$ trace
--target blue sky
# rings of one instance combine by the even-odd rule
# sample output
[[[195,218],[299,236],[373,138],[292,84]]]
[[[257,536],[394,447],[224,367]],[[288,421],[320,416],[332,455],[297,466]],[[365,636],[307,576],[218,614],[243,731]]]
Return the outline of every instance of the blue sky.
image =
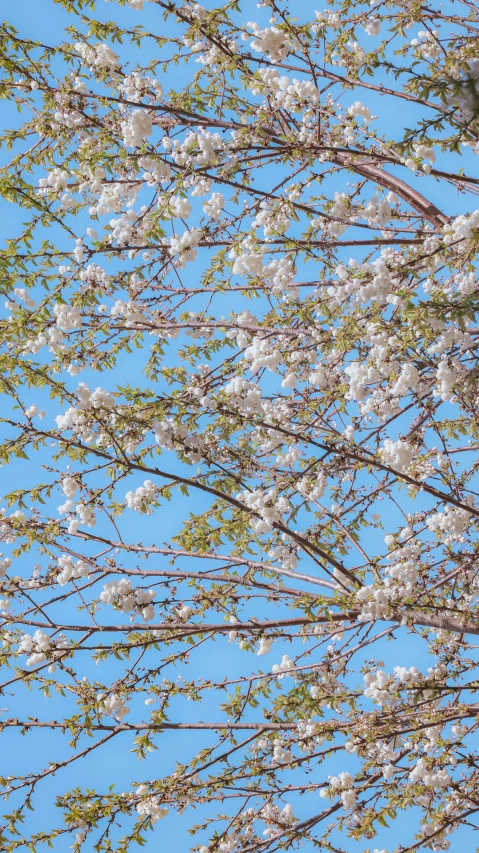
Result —
[[[194,750],[207,744],[207,736],[191,732],[175,736],[164,734],[157,738],[158,750],[140,764],[128,751],[128,734],[122,735],[121,750],[115,740],[90,759],[76,763],[62,774],[61,780],[51,776],[43,785],[37,796],[38,815],[29,817],[25,825],[39,829],[59,819],[52,804],[55,793],[74,785],[87,786],[93,783],[101,790],[106,790],[113,780],[118,791],[128,790],[133,780],[140,782],[173,771],[175,761],[186,760]],[[3,738],[0,759],[0,773],[21,772],[45,766],[52,760],[59,761],[67,755],[61,735],[45,731],[40,738],[22,738],[18,732],[12,731]],[[25,36],[53,43],[62,38],[64,25],[71,22],[63,9],[49,0],[19,0],[4,9],[3,14]],[[253,668],[257,663],[249,652],[242,652],[225,638],[196,652],[190,669],[204,678],[221,678],[226,668],[230,677],[244,673],[246,667]],[[193,820],[190,809],[184,817],[173,815],[159,823],[144,848],[147,852],[186,853],[192,843],[187,830]],[[386,671],[398,663],[420,667],[431,666],[433,661],[407,632],[401,631],[395,641],[383,644],[381,651]],[[22,693],[16,698],[8,696],[0,701],[9,711],[9,716],[35,713],[41,719],[50,719],[64,714],[68,699],[42,699],[37,692],[34,699]],[[147,3],[142,14],[112,3],[98,5],[100,16],[128,24],[141,22],[147,27],[164,30],[165,25],[154,6]],[[466,212],[470,201],[431,178],[425,177],[416,182],[423,193],[452,213]],[[379,125],[400,136],[405,116],[394,103],[376,94],[367,97],[368,106],[379,115]],[[184,701],[175,705],[175,714],[183,720],[219,719],[217,705],[213,697],[199,706]],[[9,468],[7,490],[12,482],[17,487],[43,475],[39,469],[46,456],[30,461],[18,461]],[[183,516],[184,502],[178,497],[161,509],[154,537],[167,536]],[[0,226],[0,238],[5,239],[15,237],[24,214],[4,202]],[[143,538],[148,542],[152,536],[149,520],[131,514],[124,517],[125,532],[137,541]],[[125,357],[118,365],[122,381],[134,381],[143,363],[142,351],[136,355]],[[399,820],[393,831],[382,830],[370,847],[393,849],[400,829],[406,829],[408,818]],[[289,645],[277,643],[274,652],[260,662],[265,668],[289,650]],[[298,817],[312,813],[313,808],[309,802],[293,798],[295,812]],[[261,18],[255,3],[250,1],[243,4],[245,20]],[[13,106],[2,103],[3,125],[17,120]],[[461,161],[464,170],[473,173],[476,164],[470,152],[464,152]],[[464,830],[456,839],[455,844],[473,844],[473,831]],[[175,69],[174,87],[178,88],[191,72]],[[194,496],[188,505],[194,512],[202,508],[202,498]],[[137,708],[132,708],[131,719],[139,720],[145,710],[138,701]],[[85,659],[85,675],[94,679],[95,666]],[[342,757],[340,766],[328,765],[328,773],[348,769]],[[348,842],[347,852],[366,849],[367,845]],[[54,846],[57,851],[67,850],[70,843],[63,838]],[[66,619],[72,614],[69,605],[62,607],[61,618]],[[413,108],[407,107],[407,121],[411,125],[415,118]],[[110,676],[114,665],[109,662],[98,665],[98,669],[107,668]],[[81,378],[93,385],[95,378],[85,372]],[[447,158],[446,166],[452,169],[457,158]],[[303,7],[314,9],[320,4],[307,1]],[[141,477],[137,482],[132,480],[128,488],[140,485]],[[389,515],[394,512],[390,504],[384,509]],[[378,542],[384,535],[378,530]],[[345,259],[351,253],[345,249]]]

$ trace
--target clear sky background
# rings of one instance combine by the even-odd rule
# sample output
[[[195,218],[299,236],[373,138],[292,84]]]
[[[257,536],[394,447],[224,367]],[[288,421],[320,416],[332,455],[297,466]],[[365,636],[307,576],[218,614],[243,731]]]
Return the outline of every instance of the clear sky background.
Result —
[[[55,793],[77,785],[87,787],[92,784],[105,791],[114,782],[117,791],[130,790],[133,781],[140,783],[172,771],[176,761],[186,760],[199,747],[207,744],[207,735],[188,732],[175,735],[164,734],[157,738],[158,751],[139,764],[128,751],[129,733],[106,745],[88,760],[77,762],[58,778],[52,777],[41,786],[36,802],[38,812],[27,819],[36,830],[60,822],[53,806]],[[51,0],[17,0],[2,3],[1,17],[13,24],[24,36],[54,44],[64,37],[64,26],[73,22],[63,9]],[[17,731],[2,735],[0,757],[0,773],[27,771],[62,759],[66,754],[61,735],[45,731],[40,738],[29,737],[22,739]],[[196,655],[191,666],[196,676],[216,678],[245,672],[245,655],[249,656],[246,666],[251,670],[255,665],[250,654],[241,651],[224,639]],[[187,831],[194,819],[189,809],[183,818],[173,813],[156,825],[154,833],[147,835],[146,853],[185,853],[193,843]],[[65,700],[43,699],[36,693],[28,699],[25,695],[0,699],[0,705],[8,708],[8,716],[34,714],[41,719],[52,719],[65,713]],[[120,23],[136,24],[140,22],[157,33],[165,34],[165,23],[161,14],[152,4],[146,3],[142,13],[110,3],[98,3],[97,14],[105,19],[113,18]],[[387,672],[398,664],[423,668],[434,664],[430,656],[418,657],[418,646],[405,631],[398,633],[398,639],[384,644],[383,657]],[[405,123],[413,125],[415,109],[406,104],[402,113],[396,104],[372,93],[364,100],[379,117],[379,124],[388,128],[388,134],[400,137]],[[418,184],[422,192],[453,215],[470,210],[470,198],[459,197],[455,190],[424,176]],[[35,478],[43,479],[39,467],[44,458],[27,462],[19,461],[1,473],[3,490]],[[176,705],[179,720],[219,719],[217,706],[212,697],[200,706],[186,703]],[[23,212],[3,201],[0,219],[0,240],[14,237],[25,217]],[[183,516],[184,502],[177,498],[161,509],[155,534],[165,531],[164,538]],[[371,844],[371,848],[392,850],[410,818],[399,818],[393,830],[383,829]],[[130,530],[125,516],[123,526],[135,541],[152,538],[151,522],[131,512]],[[121,360],[122,381],[133,381],[144,361],[142,352]],[[466,829],[454,836],[452,853],[471,850],[477,842],[475,833]],[[258,660],[258,668],[266,669],[291,648],[278,642],[269,656]],[[265,13],[257,9],[255,0],[246,0],[242,5],[244,20],[260,20]],[[5,127],[18,120],[14,105],[1,102],[0,107],[1,123]],[[300,818],[313,812],[312,803],[292,797],[295,814]],[[460,162],[466,172],[477,175],[477,159],[465,150]],[[179,65],[170,84],[176,89],[190,77],[190,71]],[[361,853],[369,845],[350,841],[345,844],[346,853]],[[300,7],[302,15],[322,6],[320,0],[307,0]],[[131,711],[130,719],[139,720],[146,713],[140,702]],[[56,842],[55,851],[67,851],[71,842],[65,837]],[[201,506],[202,498],[192,497],[188,507],[194,511]],[[85,659],[85,674],[94,676],[94,666]],[[348,769],[342,755],[340,767],[328,767],[328,772]],[[85,372],[80,378],[90,384],[99,383]],[[447,166],[452,169],[459,159],[447,157]],[[102,386],[109,388],[107,374],[102,377]],[[127,487],[135,488],[144,478],[139,479]],[[137,51],[132,49],[132,61],[137,62]],[[116,665],[110,662],[98,665],[112,668]],[[61,616],[68,617],[69,604]],[[164,89],[168,89],[169,80],[164,80]],[[394,513],[390,505],[384,512]],[[355,100],[354,93],[349,93],[348,98]],[[76,387],[77,379],[71,382],[72,388]],[[32,743],[37,753],[32,757]],[[417,31],[410,30],[411,39]],[[84,853],[91,853],[87,845]]]

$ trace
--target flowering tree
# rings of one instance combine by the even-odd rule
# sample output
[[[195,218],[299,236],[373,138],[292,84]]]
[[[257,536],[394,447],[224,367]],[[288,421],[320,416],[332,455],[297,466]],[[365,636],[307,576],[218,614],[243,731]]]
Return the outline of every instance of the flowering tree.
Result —
[[[131,0],[108,7],[90,0],[59,0],[52,13],[69,16],[64,42],[50,45],[30,40],[6,23],[2,28],[2,96],[17,103],[21,114],[2,138],[4,219],[16,205],[22,223],[2,254],[1,380],[2,540],[2,744],[22,733],[23,765],[11,753],[0,769],[7,808],[0,834],[2,851],[33,850],[126,851],[152,842],[178,811],[189,824],[193,849],[206,853],[263,853],[299,846],[326,851],[450,849],[452,833],[474,825],[479,811],[475,635],[479,634],[478,518],[478,291],[479,211],[474,209],[479,179],[468,174],[479,149],[479,17],[474,2],[425,5],[417,0],[340,0],[321,12],[307,1],[287,10],[283,1],[207,3]],[[96,784],[98,769],[111,743],[130,774],[127,790]],[[167,736],[181,757],[171,768],[162,760]],[[47,763],[34,757],[44,741],[53,752]],[[76,767],[89,784],[75,785]]]

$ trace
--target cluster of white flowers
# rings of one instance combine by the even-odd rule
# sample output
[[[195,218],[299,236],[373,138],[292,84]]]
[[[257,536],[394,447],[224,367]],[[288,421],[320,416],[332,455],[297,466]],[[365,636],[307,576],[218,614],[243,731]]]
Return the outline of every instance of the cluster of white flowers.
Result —
[[[270,339],[255,334],[251,343],[246,349],[243,356],[245,361],[248,362],[248,367],[251,373],[255,374],[262,368],[267,368],[269,371],[276,372],[279,365],[283,359],[281,352],[272,344]]]
[[[332,56],[331,65],[338,65],[341,67],[357,70],[365,63],[366,54],[363,48],[357,41],[350,39],[346,44],[342,46],[340,51]]]
[[[349,773],[344,771],[335,776],[328,776],[329,788],[321,789],[320,796],[324,798],[332,794],[340,793],[341,801],[344,808],[349,810],[354,809],[357,798],[357,794],[353,787],[354,783],[354,777]]]
[[[288,229],[290,225],[290,220],[286,213],[284,207],[278,207],[272,208],[270,201],[262,201],[259,206],[260,210],[256,215],[252,223],[252,229],[263,228],[263,232],[266,239],[277,235],[284,234]]]
[[[407,473],[410,468],[414,458],[414,449],[408,442],[400,440],[394,441],[386,437],[379,452],[382,462],[396,471],[403,473]]]
[[[128,207],[134,204],[140,189],[139,183],[132,183],[124,181],[117,181],[113,180],[99,185],[95,181],[90,184],[90,188],[93,194],[95,193],[99,194],[98,201],[89,207],[89,213],[98,216],[102,216],[112,212],[119,213],[125,204]],[[109,223],[113,229],[114,224]]]
[[[8,517],[5,508],[0,508],[0,541],[10,544],[16,541],[17,535],[15,528],[22,525],[25,521],[25,513],[19,509],[15,511]],[[8,558],[6,558],[5,565],[5,570],[9,567],[10,563],[7,563]]]
[[[419,560],[422,548],[420,543],[412,541],[400,548],[396,539],[393,535],[386,535],[385,540],[386,544],[394,546],[394,550],[387,555],[387,559],[393,562],[384,569],[389,576],[383,585],[365,585],[356,594],[356,600],[361,608],[360,621],[372,621],[387,617],[392,602],[400,603],[411,595],[417,586]],[[412,538],[413,534],[410,528],[405,528],[401,531],[400,538]]]
[[[436,789],[447,787],[451,784],[452,780],[448,772],[444,769],[439,769],[432,772],[428,770],[426,759],[420,758],[413,769],[409,772],[409,780],[412,784],[419,782],[426,786],[435,788]]]
[[[141,799],[136,806],[136,810],[138,814],[150,820],[154,823],[168,815],[168,808],[162,805],[158,797],[149,795],[149,790],[147,784],[142,784],[136,789],[136,793]]]
[[[313,218],[310,225],[314,228],[321,229],[324,233],[332,237],[340,237],[350,225],[349,216],[350,212],[348,207],[349,199],[347,193],[335,192],[332,203],[328,204],[328,216],[333,217],[327,221],[325,218]],[[331,296],[335,296],[335,291],[333,290],[327,292]],[[345,220],[343,221],[335,221],[337,220]]]
[[[277,836],[283,834],[285,828],[289,827],[294,824],[297,820],[294,815],[292,806],[288,803],[281,811],[277,806],[272,803],[268,803],[259,810],[259,818],[264,821],[266,825],[263,835],[268,840],[273,839]]]
[[[282,656],[281,664],[273,664],[272,668],[272,672],[276,674],[278,679],[282,679],[289,675],[294,675],[295,665],[294,663],[287,654]]]
[[[162,144],[166,151],[170,153],[173,160],[177,165],[205,166],[215,161],[218,153],[224,148],[224,143],[221,135],[217,133],[213,134],[207,131],[203,128],[198,128],[197,132],[191,131],[187,133],[182,141],[176,140],[172,141],[169,137],[163,137]]]
[[[79,503],[75,508],[75,511],[79,518],[77,518],[70,516],[68,530],[69,534],[75,534],[80,526],[80,524],[92,528],[96,525],[96,515],[92,506],[87,505],[83,503]],[[68,501],[63,507],[59,507],[59,511],[64,511],[69,512],[74,508]]]
[[[445,351],[456,346],[464,351],[473,345],[473,340],[468,331],[452,327],[444,328],[434,344],[431,344],[427,349],[428,354],[438,354],[442,355]],[[456,363],[453,368],[457,371],[460,365]],[[450,360],[454,363],[454,359]]]
[[[395,594],[401,598],[410,595],[417,583],[417,573],[421,551],[421,545],[416,542],[411,542],[402,548],[396,547],[393,553],[388,555],[388,560],[393,560],[392,564],[386,567],[386,571],[391,579],[396,583],[395,590]],[[403,584],[403,586],[397,586],[397,584]]]
[[[90,263],[85,268],[80,270],[78,274],[79,279],[83,282],[86,288],[94,288],[97,292],[102,291],[108,291],[111,286],[111,278],[98,264]]]
[[[216,221],[220,219],[221,215],[224,205],[225,200],[223,195],[218,192],[214,192],[209,200],[203,203],[203,209],[207,216]]]
[[[454,402],[454,386],[465,376],[466,368],[455,358],[448,358],[444,355],[440,361],[436,371],[436,378],[437,384],[434,389],[434,395],[444,401]]]
[[[143,156],[138,158],[138,165],[140,168],[145,170],[142,176],[148,186],[155,186],[158,184],[168,181],[171,175],[171,168],[169,164],[158,157]]]
[[[314,476],[303,477],[297,482],[296,487],[298,492],[309,501],[316,501],[323,495],[326,487],[326,477],[323,471],[317,471]]]
[[[420,381],[420,374],[414,364],[410,363],[407,363],[402,365],[400,373],[397,379],[390,387],[390,393],[396,397],[402,397],[407,395],[410,390],[415,390],[418,388]]]
[[[79,383],[76,391],[79,401],[77,406],[78,410],[87,411],[91,409],[98,410],[104,409],[109,410],[113,409],[115,405],[115,399],[112,394],[103,389],[98,386],[93,393],[85,383]]]
[[[119,56],[105,43],[98,43],[95,45],[89,45],[83,42],[79,42],[74,45],[75,52],[80,55],[85,65],[94,68],[103,68],[111,70],[115,69],[119,64]]]
[[[455,120],[460,123],[467,125],[478,117],[479,105],[479,59],[467,59],[468,71],[465,77],[461,79],[456,79],[454,86],[454,91],[450,93],[446,96],[446,103],[455,108]]]
[[[316,19],[318,23],[313,25],[311,28],[314,32],[318,32],[319,29],[323,29],[329,27],[335,30],[339,28],[341,24],[341,18],[338,12],[336,11],[326,9],[322,11],[315,11]]]
[[[75,248],[73,254],[74,258],[78,264],[82,263],[84,256],[84,252],[85,248],[83,242],[81,238],[77,238]]]
[[[169,253],[172,257],[179,256],[175,258],[175,266],[182,269],[186,263],[195,260],[197,253],[196,247],[200,244],[203,234],[201,229],[193,228],[185,231],[182,235],[172,235],[169,241],[170,246]]]
[[[371,298],[379,299],[380,301],[389,300],[388,291],[397,283],[394,279],[391,283],[391,279],[388,268],[384,264],[376,265],[378,273],[373,279],[373,281],[360,287],[354,301],[367,301]],[[388,199],[393,201],[396,197],[392,193],[388,194],[388,198],[380,197],[377,192],[374,197],[370,199],[364,207],[364,217],[369,225],[376,225],[382,228],[390,221],[392,213],[392,208],[389,203]]]
[[[37,629],[32,636],[26,633],[22,635],[18,649],[18,654],[30,654],[25,664],[30,667],[42,663],[49,658],[54,658],[61,654],[61,649],[67,646],[66,638],[60,633],[53,643],[51,638],[41,630]],[[48,669],[53,672],[54,665]]]
[[[251,236],[244,238],[239,245],[234,247],[229,253],[228,257],[234,260],[232,271],[234,275],[244,275],[259,276],[263,274],[264,264],[263,255],[264,257],[264,248],[253,243]]]
[[[148,76],[143,77],[139,72],[133,71],[130,75],[124,78],[123,82],[119,84],[118,89],[129,101],[135,102],[148,101],[155,102],[162,99],[163,93],[163,89],[161,83],[157,80]]]
[[[82,315],[80,309],[65,303],[56,303],[53,310],[54,315],[56,318],[56,327],[63,331],[68,331],[80,328],[82,324]]]
[[[327,736],[319,734],[320,724],[310,719],[308,720],[298,720],[296,728],[296,732],[298,739],[298,746],[301,752],[313,752],[315,749],[315,745],[320,746],[325,742]]]
[[[84,182],[82,185],[82,189],[87,189],[87,187],[92,194],[101,193],[103,188],[103,182],[106,177],[106,171],[101,165],[95,165],[93,166],[85,166],[83,170]],[[97,235],[95,230],[91,228],[86,228],[86,234],[94,239],[97,239]],[[114,183],[114,187],[118,187],[118,183]]]
[[[471,271],[459,270],[447,280],[436,281],[429,277],[423,284],[424,292],[428,294],[436,290],[441,290],[448,295],[452,295],[456,290],[459,294],[466,295],[472,292],[477,285],[477,276],[475,271]]]
[[[257,654],[258,656],[262,656],[268,654],[273,644],[273,639],[266,637],[261,637],[259,642]]]
[[[434,750],[437,746],[442,735],[443,726],[439,725],[434,726],[430,726],[424,730],[424,735],[428,738],[428,742],[426,743],[425,748],[426,752],[430,752]],[[429,671],[431,672],[431,668]]]
[[[365,304],[371,301],[375,301],[382,304],[393,302],[395,298],[392,292],[400,287],[400,282],[390,268],[392,257],[390,249],[383,249],[380,257],[370,263],[363,263],[359,265],[355,259],[350,259],[347,266],[341,263],[336,267],[335,272],[341,284],[337,287],[331,285],[325,290],[333,305],[338,304],[344,299],[344,295],[351,295],[353,303]],[[390,204],[394,204],[396,199],[395,194],[389,193],[385,199],[377,196],[369,201],[364,209],[364,215],[370,224],[376,224],[382,227],[390,219],[391,209]]]
[[[118,695],[114,693],[110,695],[106,695],[101,693],[96,696],[99,703],[99,711],[116,719],[121,722],[124,716],[130,713],[130,708],[128,708],[123,699]]]
[[[451,729],[452,735],[456,738],[462,739],[468,731],[468,726],[458,721],[452,725]]]
[[[153,130],[153,116],[144,110],[139,109],[135,109],[126,120],[121,122],[121,128],[124,144],[128,147],[141,147],[148,136],[150,136]]]
[[[354,809],[355,807],[357,796],[356,792],[352,789],[348,789],[348,790],[341,792],[341,801],[345,809],[350,810]]]
[[[188,199],[180,196],[175,196],[170,199],[170,214],[171,218],[179,218],[184,219],[188,218],[192,211],[192,206]]]
[[[8,569],[11,565],[11,558],[6,557],[2,560],[0,560],[0,578],[6,577],[5,576],[5,575]],[[0,554],[1,557],[4,554]]]
[[[33,339],[26,340],[26,349],[35,354],[39,352],[45,344],[49,343],[49,348],[51,352],[56,353],[65,350],[64,336],[62,332],[54,326],[48,330],[48,338],[43,334],[39,334]]]
[[[48,173],[46,177],[39,178],[38,183],[39,189],[38,194],[42,196],[55,194],[61,191],[68,184],[69,175],[67,171],[56,166],[52,171]]]
[[[58,564],[61,569],[60,573],[57,576],[57,582],[62,586],[67,584],[72,579],[87,577],[89,578],[90,568],[86,562],[80,559],[75,562],[72,556],[63,553],[58,559]]]
[[[479,209],[469,214],[464,214],[456,217],[446,229],[444,236],[444,243],[447,245],[455,244],[454,247],[459,253],[465,253],[471,246],[473,239],[477,239],[479,235]]]
[[[259,53],[266,54],[272,62],[280,62],[287,56],[289,49],[288,39],[286,33],[282,30],[276,27],[272,27],[261,29],[257,23],[253,22],[248,22],[247,27],[253,31],[254,37],[251,42],[251,46],[253,50]]]
[[[398,738],[393,741],[385,742],[379,740],[369,744],[367,748],[368,757],[372,759],[377,765],[383,765],[383,777],[389,779],[394,773],[395,768],[391,762],[395,761],[399,757],[395,751],[394,746],[398,746]],[[357,740],[345,742],[345,748],[351,755],[358,751],[358,747],[362,744]]]
[[[285,544],[279,544],[270,549],[268,553],[269,558],[274,561],[279,561],[282,568],[293,572],[297,568],[298,562],[298,556],[296,551],[292,545],[290,539],[286,534],[282,534],[281,538]]]
[[[418,32],[417,37],[412,39],[410,44],[414,49],[415,53],[423,59],[433,59],[441,55],[443,49],[438,41],[439,33],[438,29],[432,30],[422,30]]]
[[[122,324],[127,328],[132,328],[146,323],[148,318],[146,314],[140,308],[138,304],[135,300],[129,300],[126,302],[122,300],[116,300],[110,311],[110,315],[113,319],[117,319],[121,318]]]
[[[172,450],[175,446],[175,440],[178,444],[178,448],[193,465],[201,459],[201,455],[200,451],[204,449],[203,441],[199,435],[191,435],[183,424],[175,424],[172,419],[166,419],[161,422],[156,422],[153,426],[156,442],[158,446],[166,450]],[[202,398],[204,397],[201,389],[195,389]]]
[[[295,291],[294,287],[289,290],[294,278],[296,271],[294,261],[284,256],[279,259],[273,260],[264,267],[263,274],[266,278],[272,282],[272,294],[277,295],[282,293],[294,295]]]
[[[379,587],[372,585],[364,585],[356,594],[356,600],[361,607],[361,611],[358,617],[358,621],[375,621],[386,617],[390,607],[390,599],[394,592],[383,586]]]
[[[450,544],[454,542],[464,542],[465,538],[463,534],[467,527],[471,517],[471,513],[464,509],[447,504],[445,508],[444,512],[436,512],[427,518],[426,523],[429,530],[439,536],[445,544]]]
[[[46,411],[39,411],[37,404],[34,403],[28,407],[25,411],[25,415],[29,418],[33,418],[33,417],[37,416],[41,419],[45,418]]]
[[[251,314],[250,310],[246,309],[237,315],[231,315],[238,327],[235,326],[227,330],[226,335],[227,338],[235,341],[237,346],[242,349],[244,348],[251,342],[252,336],[247,327],[259,326],[260,322],[256,316]]]
[[[81,129],[85,122],[83,111],[70,108],[70,96],[65,93],[58,92],[54,95],[54,99],[58,107],[54,114],[53,119],[54,123],[61,127]],[[71,200],[67,192],[62,199],[62,209],[68,210],[75,202]],[[86,87],[83,81],[76,78],[75,90],[79,92],[85,91]]]
[[[19,654],[34,652],[27,660],[27,666],[31,666],[42,662],[47,658],[45,653],[49,651],[51,646],[50,637],[40,630],[37,630],[34,635],[24,634],[21,639],[18,649]]]
[[[64,414],[56,417],[56,423],[60,431],[72,430],[77,436],[81,438],[87,443],[93,441],[94,435],[92,428],[88,420],[86,413],[82,411],[79,411],[71,406]]]
[[[284,741],[282,737],[278,735],[273,742],[273,748],[272,761],[273,765],[288,765],[293,759],[293,754],[290,748]]]
[[[408,668],[404,666],[396,666],[394,669],[394,676],[388,675],[382,670],[366,673],[364,677],[365,686],[364,695],[369,698],[374,702],[382,706],[386,706],[391,705],[394,701],[393,693],[400,690],[404,687],[414,690],[420,688],[424,683],[424,678],[420,671],[414,666]],[[430,669],[428,675],[434,675],[434,670]]]
[[[414,685],[420,683],[423,679],[423,677],[419,670],[414,666],[408,668],[403,666],[395,666],[394,669],[394,673],[396,677],[400,683],[409,685],[410,684]]]
[[[368,107],[358,100],[351,105],[347,110],[348,115],[353,118],[360,117],[364,119],[365,123],[369,123],[371,120],[371,113]]]
[[[293,469],[296,465],[296,462],[300,459],[303,454],[303,449],[292,440],[285,442],[286,448],[277,454],[275,461],[275,465]],[[296,377],[293,373],[285,374],[285,378],[282,380],[281,385],[283,388],[288,387],[296,387]]]
[[[425,823],[422,827],[422,834],[430,845],[433,851],[449,851],[451,843],[445,836],[452,833],[455,827],[454,824],[447,825],[444,829],[443,824],[435,823]],[[456,804],[450,794],[448,804],[444,810],[447,815],[450,810],[454,809]],[[430,840],[430,836],[434,836],[432,840]],[[452,809],[448,809],[450,805]]]
[[[381,706],[386,705],[391,701],[391,697],[389,688],[390,680],[389,676],[383,670],[378,670],[373,673],[366,673],[364,677],[365,686],[364,693],[365,696]]]
[[[85,418],[85,414],[92,410],[103,411],[101,410],[111,411],[115,405],[115,400],[112,394],[98,387],[92,392],[85,383],[80,383],[77,388],[78,403],[76,408],[71,407],[63,414],[56,417],[56,422],[59,430],[72,430],[81,436],[85,439],[90,437],[91,427]]]
[[[279,107],[294,111],[304,105],[318,104],[319,98],[319,91],[312,80],[299,80],[295,78],[291,79],[285,75],[281,76],[276,69],[272,68],[258,70],[257,74],[261,80],[261,84],[254,80],[250,88],[255,95],[264,94],[274,98],[274,104]]]
[[[418,158],[431,161],[429,163],[435,163],[436,157],[433,147],[429,145],[422,143],[413,143],[416,158]]]
[[[363,27],[366,33],[371,36],[379,35],[381,28],[381,19],[376,16],[372,16],[367,19]]]
[[[319,707],[330,707],[328,696],[333,694],[338,690],[339,684],[334,672],[325,672],[320,678],[320,684],[314,684],[309,687],[312,700],[318,701]],[[319,626],[316,626],[315,633],[319,633]]]
[[[257,413],[261,414],[264,411],[262,401],[261,389],[256,385],[238,376],[229,381],[222,390],[227,397],[237,410],[242,411],[248,414]]]
[[[167,419],[163,421],[155,423],[153,427],[157,444],[162,448],[168,450],[173,449],[174,445],[173,439],[177,436],[177,427],[171,419]]]
[[[192,175],[185,179],[185,185],[188,186],[193,187],[191,194],[194,197],[202,197],[208,194],[211,190],[212,182],[210,178],[200,177],[196,175]]]
[[[206,9],[199,3],[191,2],[191,0],[187,0],[189,2],[182,7],[182,11],[191,15],[193,19],[195,19],[200,22],[204,21],[206,18],[208,13]]]
[[[176,607],[175,613],[178,618],[183,621],[189,619],[193,612],[193,608],[188,605],[184,604],[179,607]]]
[[[145,480],[143,486],[138,487],[135,491],[128,491],[125,497],[127,506],[131,509],[149,514],[151,514],[152,510],[149,504],[156,499],[157,489],[151,480]]]
[[[285,497],[277,499],[276,490],[265,491],[259,488],[249,491],[241,492],[236,495],[236,499],[242,503],[261,518],[251,521],[254,531],[259,534],[264,533],[269,533],[272,529],[274,524],[280,521],[281,515],[287,511],[291,506]]]
[[[373,384],[380,379],[380,373],[375,367],[355,361],[345,367],[344,371],[349,380],[349,390],[347,394],[347,399],[359,401],[364,400],[367,394],[367,390],[368,386]]]
[[[120,246],[124,246],[134,241],[135,237],[139,238],[141,235],[141,226],[139,221],[137,212],[132,209],[122,213],[120,217],[111,219],[109,225],[111,230],[110,237],[110,241],[113,245],[115,241]]]
[[[31,297],[26,288],[15,288],[14,292],[17,298],[22,302],[24,302],[27,307],[32,308],[36,307],[36,301]]]
[[[212,67],[222,58],[223,54],[219,47],[205,39],[200,41],[194,42],[190,37],[184,37],[183,41],[187,46],[191,48],[192,53],[197,54],[196,62],[203,65]],[[238,43],[233,39],[228,39],[225,43],[231,53],[236,53],[238,49]]]
[[[153,600],[156,595],[155,591],[151,589],[147,590],[140,588],[133,589],[130,580],[125,577],[118,581],[112,581],[104,585],[100,598],[103,603],[111,604],[118,610],[123,613],[133,613],[129,621],[134,621],[134,614],[140,614],[145,622],[153,620],[155,614]]]

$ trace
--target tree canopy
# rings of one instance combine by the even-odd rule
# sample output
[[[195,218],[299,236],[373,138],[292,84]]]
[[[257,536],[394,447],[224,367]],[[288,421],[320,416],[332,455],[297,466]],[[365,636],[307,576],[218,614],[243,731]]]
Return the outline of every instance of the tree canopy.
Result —
[[[4,851],[157,851],[185,825],[192,836],[174,844],[182,853],[268,853],[299,848],[337,853],[459,849],[450,844],[474,844],[479,810],[478,664],[479,230],[477,159],[479,152],[479,13],[469,0],[427,4],[421,0],[334,0],[318,11],[314,2],[208,2],[55,0],[42,5],[66,29],[51,44],[5,22],[1,27],[0,92],[3,110],[0,175],[5,239],[1,255],[0,379],[1,553],[1,787],[5,802],[0,844]]]

